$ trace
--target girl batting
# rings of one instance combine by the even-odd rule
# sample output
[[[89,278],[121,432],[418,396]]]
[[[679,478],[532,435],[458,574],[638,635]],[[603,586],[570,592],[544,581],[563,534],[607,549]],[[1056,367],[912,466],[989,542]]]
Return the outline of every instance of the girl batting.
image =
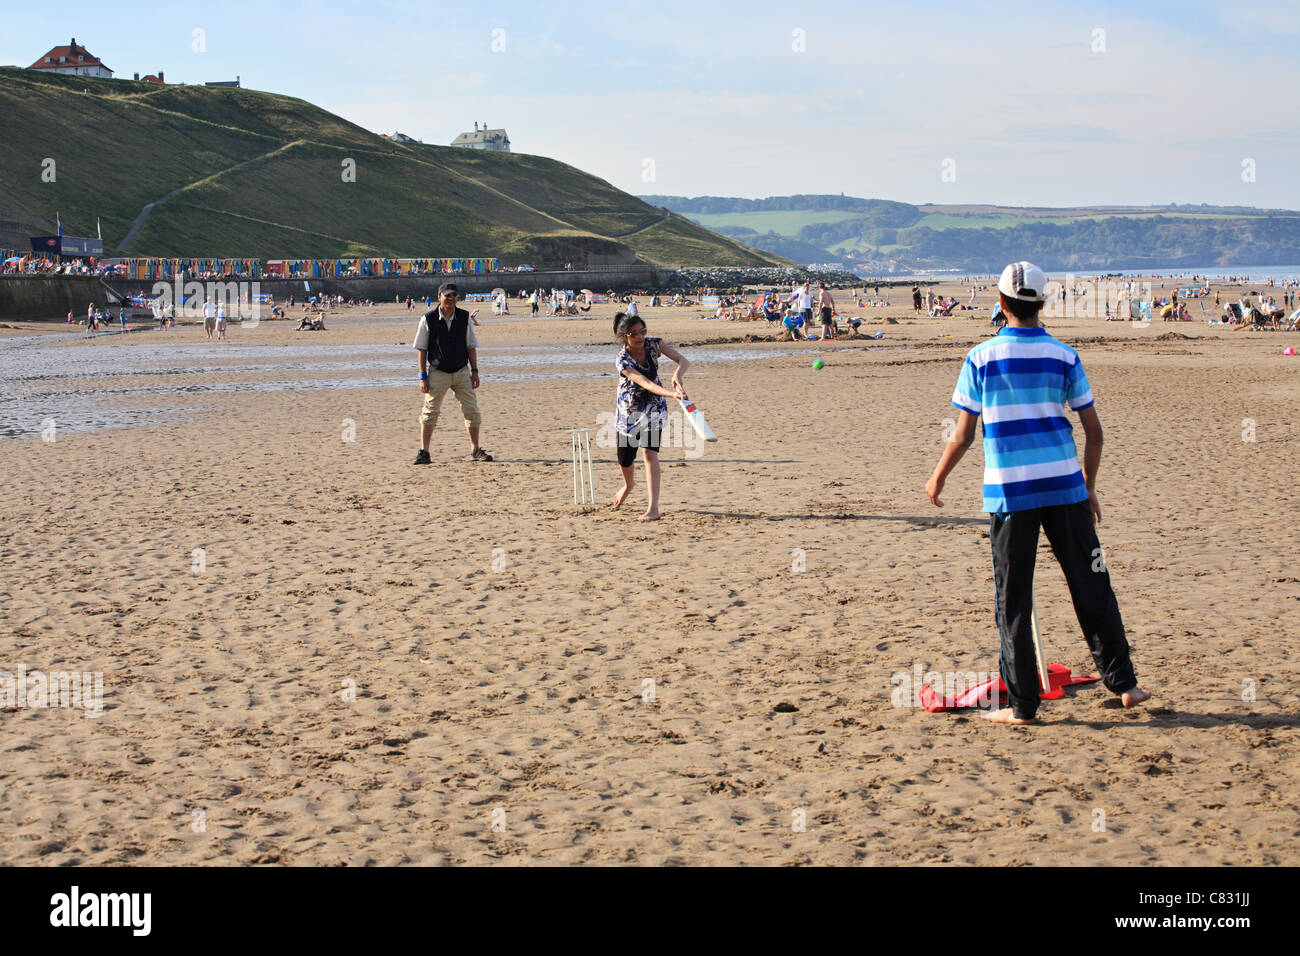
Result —
[[[618,434],[618,462],[622,471],[624,486],[612,500],[612,508],[618,509],[632,490],[634,482],[634,466],[637,449],[643,450],[648,491],[648,508],[639,520],[648,521],[659,520],[660,467],[658,457],[661,432],[665,426],[667,415],[666,398],[686,398],[681,379],[689,366],[688,360],[672,346],[663,343],[662,338],[646,337],[646,325],[639,316],[630,316],[620,312],[614,318],[614,333],[623,345],[616,364],[619,375],[617,397],[616,430]],[[662,354],[678,364],[672,379],[672,391],[662,387],[658,376],[658,360]]]

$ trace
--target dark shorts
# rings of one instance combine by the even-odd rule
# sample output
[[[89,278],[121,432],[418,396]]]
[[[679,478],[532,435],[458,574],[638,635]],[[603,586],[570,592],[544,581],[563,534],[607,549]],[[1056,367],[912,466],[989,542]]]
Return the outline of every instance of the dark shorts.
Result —
[[[821,324],[826,325],[832,324],[832,309],[829,307],[821,307]]]
[[[625,468],[632,466],[635,462],[638,449],[643,448],[658,453],[660,449],[661,432],[657,429],[647,429],[631,434],[618,433],[617,459],[620,467]]]

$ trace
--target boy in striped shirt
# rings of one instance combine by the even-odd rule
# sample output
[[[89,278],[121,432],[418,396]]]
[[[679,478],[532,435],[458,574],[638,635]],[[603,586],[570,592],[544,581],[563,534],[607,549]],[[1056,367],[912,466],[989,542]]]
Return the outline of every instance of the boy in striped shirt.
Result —
[[[1038,708],[1040,687],[1031,627],[1034,570],[1039,528],[1043,528],[1067,580],[1075,611],[1105,685],[1130,708],[1151,696],[1138,686],[1120,613],[1093,524],[1102,520],[1095,487],[1103,436],[1090,387],[1077,352],[1047,334],[1038,322],[1045,300],[1046,277],[1038,267],[1023,261],[1008,265],[999,280],[1000,306],[1009,323],[999,334],[975,346],[967,356],[951,403],[961,412],[955,431],[926,487],[928,497],[937,507],[946,478],[973,442],[977,419],[983,414],[985,459],[983,510],[991,514],[990,535],[995,581],[995,610],[1000,639],[1001,671],[1011,706],[988,714],[990,721],[1013,724],[1033,723]],[[1081,469],[1065,407],[1077,411],[1087,440]]]

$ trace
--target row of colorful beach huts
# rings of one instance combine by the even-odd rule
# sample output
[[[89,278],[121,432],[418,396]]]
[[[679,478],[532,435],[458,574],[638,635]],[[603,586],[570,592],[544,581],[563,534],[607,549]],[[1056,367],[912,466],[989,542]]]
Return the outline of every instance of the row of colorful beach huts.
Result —
[[[367,258],[267,260],[247,258],[126,258],[101,260],[101,264],[111,266],[121,277],[141,281],[167,280],[182,274],[188,278],[231,278],[255,280],[265,278],[347,278],[426,275],[482,275],[497,272],[500,264],[496,258],[443,258]]]

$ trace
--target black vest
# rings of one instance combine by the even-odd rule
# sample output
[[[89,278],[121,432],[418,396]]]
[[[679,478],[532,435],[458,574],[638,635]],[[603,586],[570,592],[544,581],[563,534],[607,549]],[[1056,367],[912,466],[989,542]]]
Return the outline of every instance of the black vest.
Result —
[[[439,308],[436,307],[425,314],[424,319],[429,331],[427,358],[428,366],[449,373],[458,372],[468,364],[467,329],[469,318],[468,312],[456,307],[450,329],[443,318]]]

